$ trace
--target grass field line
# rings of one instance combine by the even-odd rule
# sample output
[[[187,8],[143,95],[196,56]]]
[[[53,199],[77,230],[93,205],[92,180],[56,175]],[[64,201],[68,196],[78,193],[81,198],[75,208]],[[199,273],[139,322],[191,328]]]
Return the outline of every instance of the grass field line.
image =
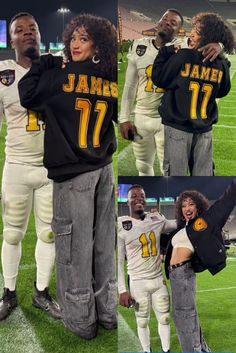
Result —
[[[236,71],[233,65],[233,67],[232,67],[231,65],[230,76],[231,82],[234,78],[234,74],[235,76]]]
[[[206,289],[198,290],[195,292],[200,293],[207,292],[218,291],[222,291],[236,289],[236,286],[231,286],[233,287],[228,287],[216,288]]]
[[[216,124],[218,125],[214,125],[214,129],[215,127],[222,128],[230,128],[231,130],[231,128],[235,129],[236,127],[236,126],[232,125],[222,125]]]
[[[120,153],[119,151],[118,158],[118,175],[124,175],[119,172],[123,167],[123,170],[125,170],[124,165],[126,166],[127,165],[127,161],[129,161],[129,164],[132,165],[135,169],[136,171],[135,164],[135,157],[133,151],[132,143],[129,144],[129,145],[124,148]],[[137,174],[138,176],[138,172],[136,172]]]
[[[121,167],[123,163],[127,164],[127,160],[132,161],[133,159],[135,164],[135,158],[133,154],[132,142],[129,145],[125,147],[122,151],[119,152],[118,157],[119,162],[118,167],[118,171],[119,169],[119,164]],[[236,127],[236,126],[233,125],[217,124],[213,126],[215,127],[213,128],[231,129],[235,129]],[[233,115],[231,115],[223,114],[228,117],[230,116],[234,118],[236,117]],[[215,142],[218,140],[214,138],[213,137],[213,141]],[[233,138],[232,142],[236,141]],[[219,140],[220,142],[222,141],[220,140]]]
[[[133,330],[130,328],[128,324],[124,318],[121,314],[122,313],[118,313],[119,328],[118,333],[118,352],[129,352],[129,351],[133,352],[138,351],[136,352],[142,351],[142,349],[138,338],[135,334]]]
[[[223,102],[225,103],[221,103],[220,106],[221,110],[222,108],[225,109],[230,109],[232,113],[233,112],[236,110],[235,104],[232,102]]]
[[[233,144],[231,145],[236,145],[236,140],[234,139],[227,139],[227,142]],[[219,158],[219,161],[229,161],[227,158],[227,156],[223,156],[222,158]],[[218,138],[213,138],[213,142],[218,142],[216,141],[222,142],[222,139]],[[227,175],[227,176],[234,175],[236,174],[232,174],[230,173],[228,174]]]
[[[122,313],[118,313],[119,326],[118,335],[118,352],[142,352],[142,350],[138,337],[130,327],[124,318],[121,314]],[[160,339],[158,333],[157,334],[157,335],[153,337],[149,337],[151,342],[160,341]],[[151,317],[149,322],[153,322],[153,321],[157,322],[155,317]],[[171,335],[171,339],[172,338],[178,334],[174,333],[172,334]],[[134,319],[135,321],[135,317],[134,315]]]
[[[235,115],[233,114],[232,114],[223,113],[219,115],[222,117],[221,119],[225,117],[227,117],[235,119]]]
[[[34,330],[32,326],[25,316],[23,312],[19,306],[14,311],[9,318],[7,318],[4,322],[0,323],[0,330],[1,326],[5,326],[5,331],[8,333],[4,335],[1,332],[1,345],[0,352],[3,353],[45,353],[38,340]],[[3,279],[0,273],[0,287],[2,291],[3,285]],[[6,330],[7,325],[9,329]]]
[[[118,156],[119,158],[119,162],[122,162],[123,160],[125,161],[127,157],[129,161],[130,155],[130,153],[133,153],[132,143],[131,143],[123,149],[119,154]]]

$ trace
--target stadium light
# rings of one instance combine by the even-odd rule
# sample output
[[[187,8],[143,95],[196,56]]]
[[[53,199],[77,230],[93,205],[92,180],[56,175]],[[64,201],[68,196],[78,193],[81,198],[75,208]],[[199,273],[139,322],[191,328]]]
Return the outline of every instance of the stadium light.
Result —
[[[70,9],[65,7],[62,7],[58,9],[57,12],[61,14],[62,14],[62,34],[64,31],[64,18],[65,14],[69,13],[70,11]]]

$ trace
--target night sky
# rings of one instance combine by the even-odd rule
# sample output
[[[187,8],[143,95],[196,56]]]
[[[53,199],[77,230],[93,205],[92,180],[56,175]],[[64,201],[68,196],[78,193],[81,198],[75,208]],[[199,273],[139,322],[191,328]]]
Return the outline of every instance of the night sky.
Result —
[[[187,177],[119,177],[118,181],[120,185],[121,184],[141,184],[145,191],[147,197],[168,197],[170,196],[176,198],[179,194],[185,190],[191,190],[195,189],[201,192],[210,200],[214,200],[218,198],[224,191],[232,181],[233,177],[191,177],[185,176]]]
[[[64,20],[65,24],[69,22],[69,20],[80,13],[84,12],[106,17],[116,24],[117,18],[117,0],[95,1],[97,0],[67,0],[63,1],[57,0],[47,0],[49,1],[41,0],[7,0],[1,3],[0,19],[9,21],[17,12],[30,12],[36,19],[39,25],[42,41],[44,43],[55,42],[61,39],[63,23],[62,14],[58,13],[57,9],[63,6],[68,8],[72,11],[64,16]]]

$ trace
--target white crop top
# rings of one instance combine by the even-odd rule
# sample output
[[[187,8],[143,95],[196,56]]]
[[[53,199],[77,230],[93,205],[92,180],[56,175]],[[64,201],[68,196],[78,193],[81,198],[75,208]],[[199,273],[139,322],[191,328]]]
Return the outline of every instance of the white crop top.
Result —
[[[194,249],[187,235],[186,228],[183,228],[175,234],[172,239],[172,244],[173,248],[177,248],[182,247],[187,248],[193,252],[194,252]]]

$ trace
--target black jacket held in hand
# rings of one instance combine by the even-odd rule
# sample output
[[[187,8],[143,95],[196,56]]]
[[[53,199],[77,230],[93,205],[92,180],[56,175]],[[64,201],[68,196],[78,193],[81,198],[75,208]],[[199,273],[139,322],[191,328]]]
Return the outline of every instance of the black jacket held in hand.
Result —
[[[154,61],[152,73],[152,80],[155,85],[166,90],[163,96],[159,110],[163,124],[170,126],[177,129],[192,133],[203,133],[211,130],[213,125],[218,121],[218,112],[216,99],[227,95],[231,87],[229,69],[230,62],[224,58],[218,58],[212,62],[202,63],[203,57],[201,53],[194,49],[180,49],[175,55],[175,50],[174,46],[165,46],[160,49],[158,54]]]
[[[91,60],[79,63],[69,62],[62,70],[62,58],[49,55],[42,55],[39,60],[33,62],[31,69],[19,82],[19,91],[21,103],[25,108],[43,113],[46,122],[44,154],[44,164],[48,171],[48,177],[56,181],[62,181],[82,173],[98,169],[106,165],[112,161],[112,155],[116,149],[116,142],[113,121],[117,121],[117,100],[118,94],[117,83],[112,81],[109,77],[103,77],[99,71],[99,64],[94,64]]]
[[[194,253],[191,262],[195,272],[200,272],[207,269],[213,275],[214,275],[223,269],[226,265],[226,252],[222,236],[222,229],[236,204],[236,179],[234,179],[231,184],[220,198],[211,205],[209,209],[196,217],[196,218],[190,221],[186,227],[187,234],[194,248]],[[165,270],[168,279],[169,277],[168,265],[169,266],[173,248],[170,240],[167,250],[165,261]]]

